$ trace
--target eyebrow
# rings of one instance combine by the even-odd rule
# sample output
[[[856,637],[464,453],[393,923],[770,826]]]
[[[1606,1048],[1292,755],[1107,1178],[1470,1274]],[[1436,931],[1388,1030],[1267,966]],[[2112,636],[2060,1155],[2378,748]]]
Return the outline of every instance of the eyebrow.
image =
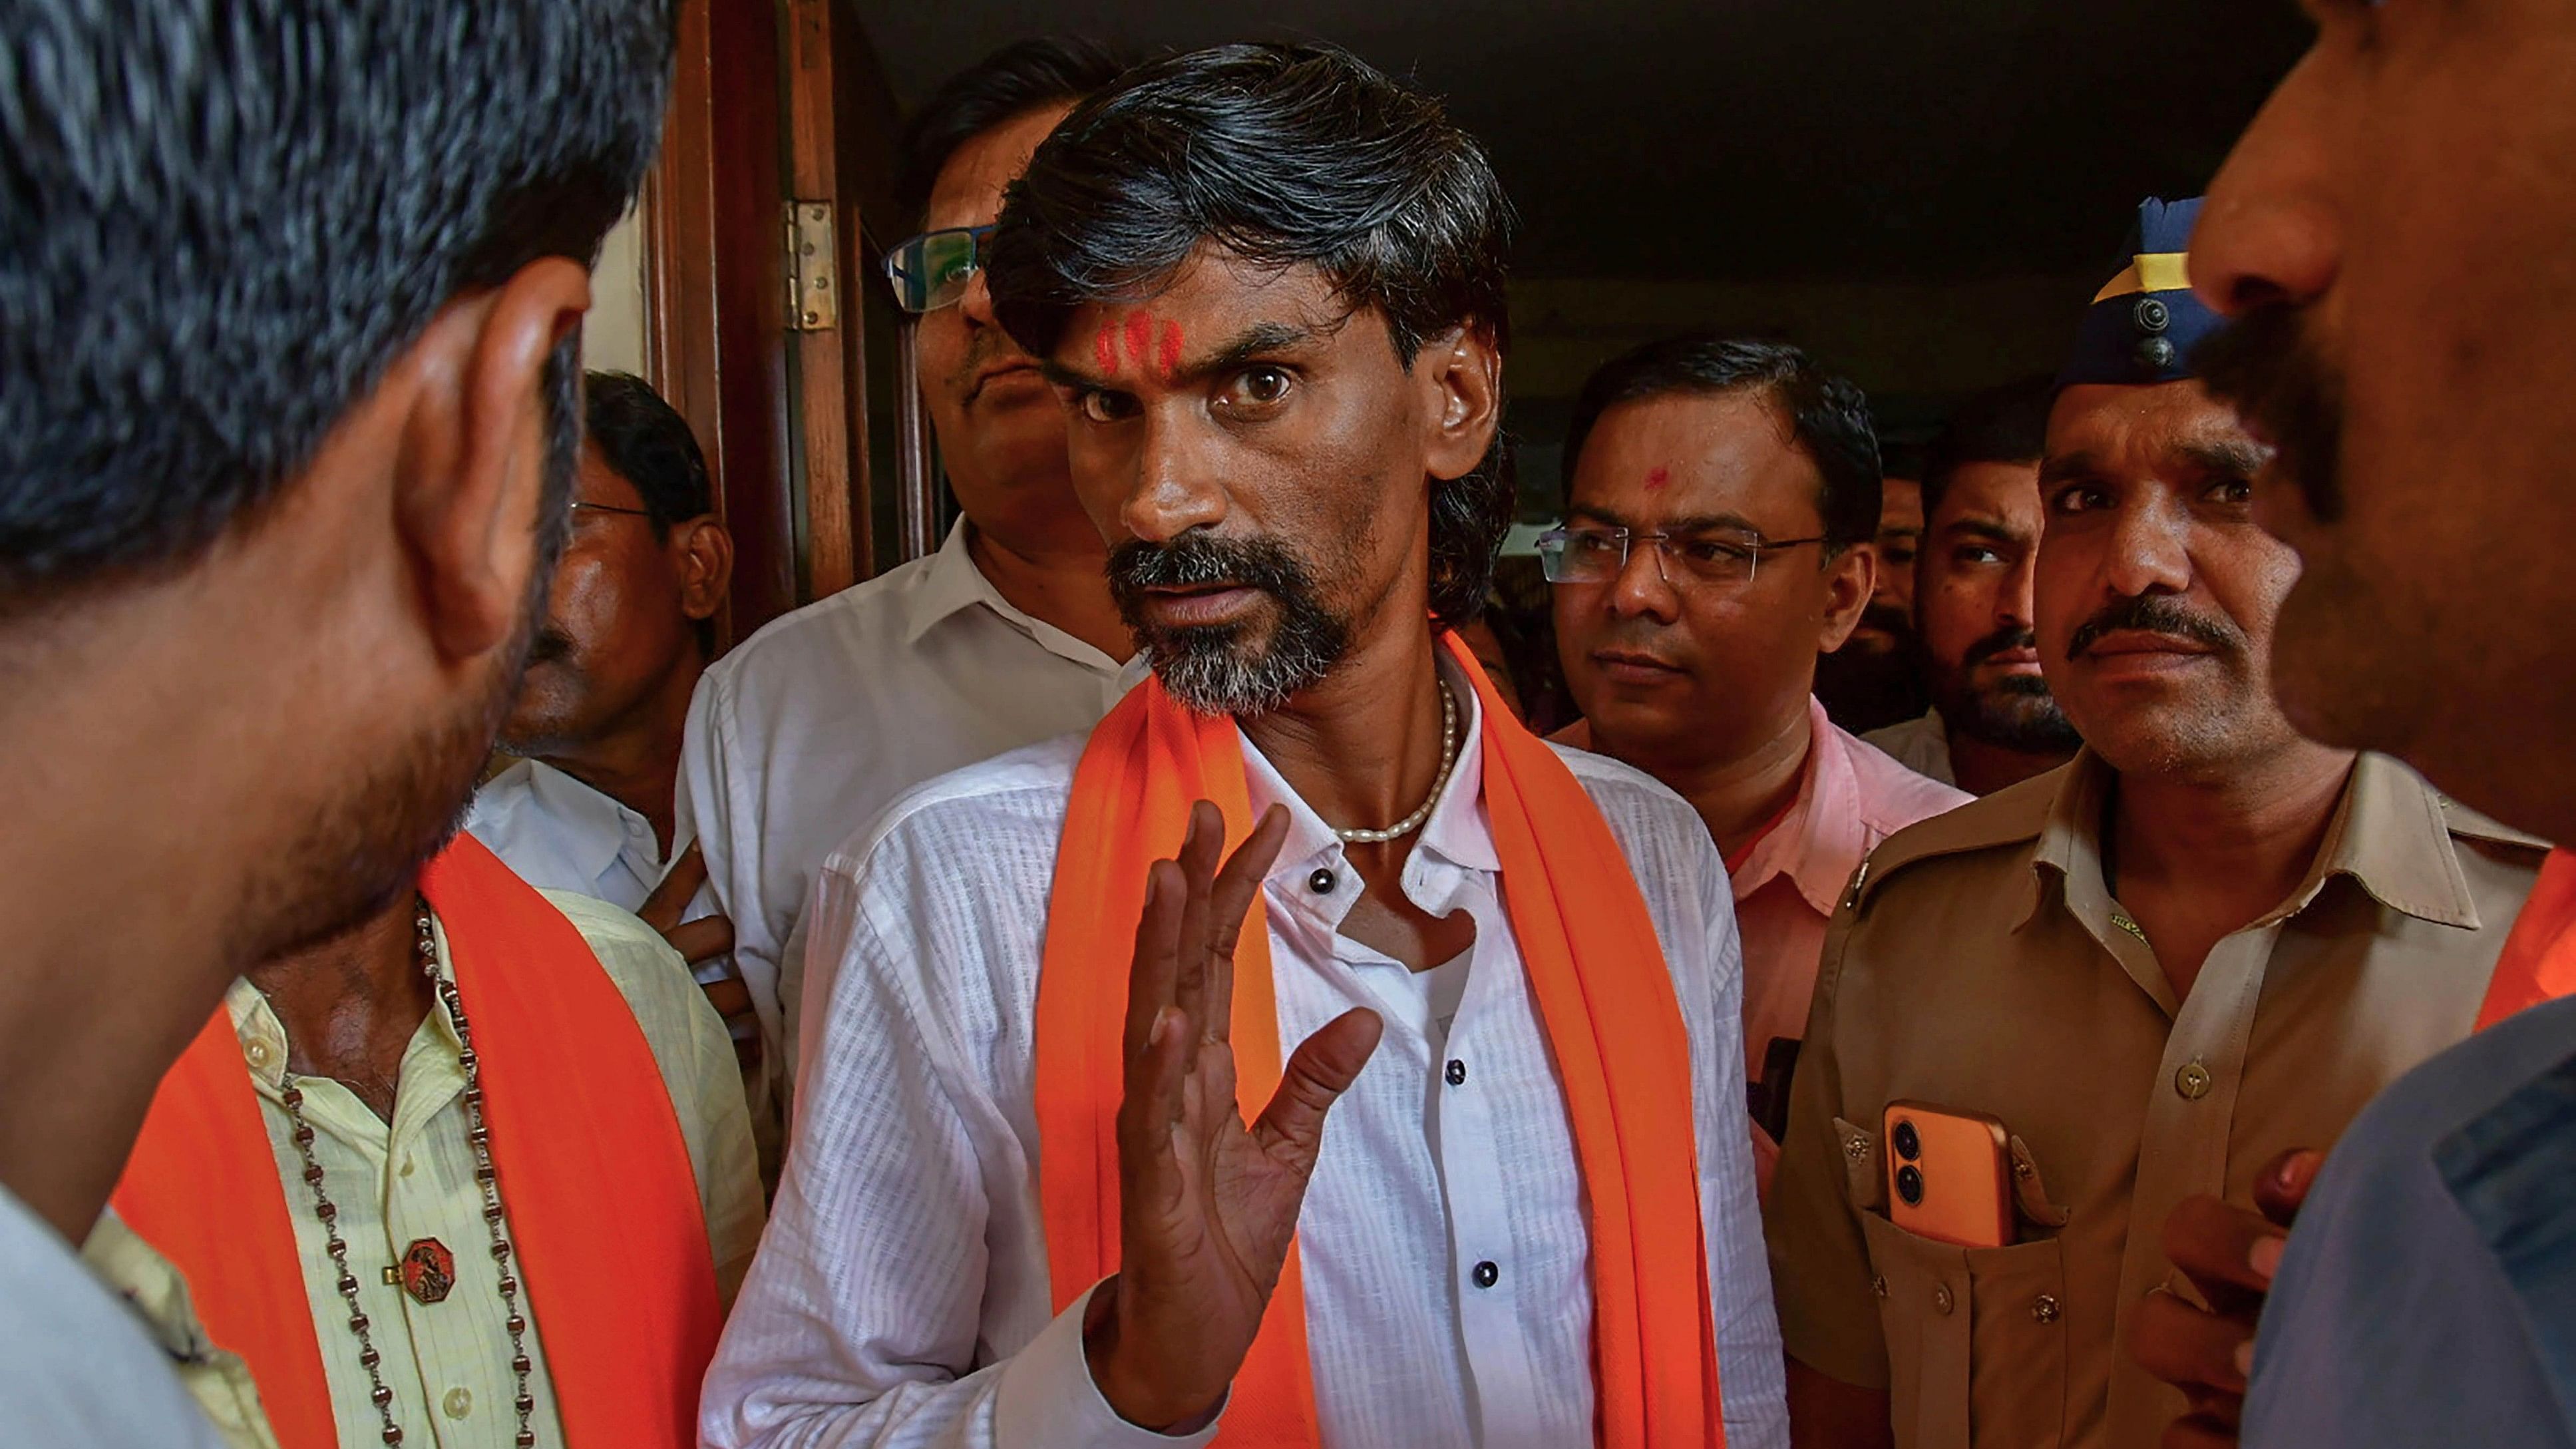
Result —
[[[1256,357],[1296,350],[1314,342],[1319,334],[1317,329],[1276,321],[1254,323],[1210,355],[1178,369],[1168,380],[1173,385],[1192,383],[1229,371]],[[1066,366],[1049,357],[1039,363],[1042,376],[1055,385],[1082,388],[1110,387],[1121,379],[1096,377],[1082,369]]]
[[[2260,445],[2238,436],[2192,438],[2176,446],[2180,456],[2203,470],[2249,478],[2262,470],[2267,456]]]
[[[2050,457],[2043,461],[2039,481],[2043,488],[2072,478],[2094,474],[2099,471],[2098,461],[2090,452],[2079,451],[2069,454]]]
[[[2036,535],[2032,531],[2013,527],[1992,518],[1963,518],[1943,526],[1939,533],[1944,538],[1967,537],[2026,547],[2035,541]]]

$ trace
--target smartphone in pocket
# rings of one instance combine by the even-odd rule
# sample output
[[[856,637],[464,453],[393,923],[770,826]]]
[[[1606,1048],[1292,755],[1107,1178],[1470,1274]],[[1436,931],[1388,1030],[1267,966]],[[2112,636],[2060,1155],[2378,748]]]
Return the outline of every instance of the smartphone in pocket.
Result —
[[[1998,1120],[1985,1114],[1957,1111],[1918,1101],[1896,1101],[1885,1107],[1882,1120],[1882,1157],[1888,1176],[1889,1219],[1895,1226],[1923,1237],[1968,1248],[2001,1247],[2014,1241],[2006,1127]]]

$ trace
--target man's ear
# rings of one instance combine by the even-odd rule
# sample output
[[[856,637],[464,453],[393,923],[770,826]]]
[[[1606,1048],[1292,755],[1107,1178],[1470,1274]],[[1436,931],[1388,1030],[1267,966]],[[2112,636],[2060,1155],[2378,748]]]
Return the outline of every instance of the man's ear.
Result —
[[[1427,341],[1415,358],[1414,374],[1430,395],[1428,421],[1432,430],[1427,469],[1432,476],[1446,480],[1464,476],[1482,462],[1493,442],[1502,405],[1501,354],[1489,329],[1478,323]]]
[[[673,540],[681,582],[681,604],[684,617],[696,622],[714,617],[727,597],[733,565],[733,548],[728,531],[710,514],[676,525]]]
[[[1879,565],[1875,543],[1849,545],[1826,563],[1828,594],[1820,625],[1817,647],[1820,654],[1837,652],[1856,629],[1873,594]]]
[[[411,390],[394,473],[396,520],[419,572],[425,618],[438,651],[451,660],[473,659],[506,644],[514,632],[537,562],[550,416],[545,369],[558,344],[577,329],[590,301],[588,273],[576,260],[552,256],[533,262],[495,289],[460,297],[444,307],[388,374]]]

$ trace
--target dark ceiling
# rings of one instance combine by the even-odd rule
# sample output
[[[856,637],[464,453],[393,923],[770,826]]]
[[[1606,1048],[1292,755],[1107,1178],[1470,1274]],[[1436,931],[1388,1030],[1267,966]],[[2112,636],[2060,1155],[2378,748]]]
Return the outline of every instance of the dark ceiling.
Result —
[[[1131,48],[1262,37],[1330,39],[1449,98],[1455,117],[1490,144],[1524,219],[1514,270],[1524,276],[1750,280],[1892,278],[1938,281],[2081,272],[2115,252],[2120,219],[2140,195],[2195,193],[2305,41],[2306,26],[2282,0],[1596,0],[1586,5],[1471,5],[1459,0],[1285,0],[1244,8],[1169,0],[849,0],[907,107],[947,74],[1007,40],[1045,32],[1088,34]]]

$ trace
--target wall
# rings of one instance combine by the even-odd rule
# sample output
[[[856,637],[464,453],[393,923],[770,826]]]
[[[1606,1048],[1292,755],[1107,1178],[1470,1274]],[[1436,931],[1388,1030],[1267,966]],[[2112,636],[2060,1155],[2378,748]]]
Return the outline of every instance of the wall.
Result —
[[[586,368],[645,374],[646,341],[645,288],[641,229],[638,211],[631,211],[606,237],[598,264],[593,271],[592,306],[583,324],[583,343]]]

